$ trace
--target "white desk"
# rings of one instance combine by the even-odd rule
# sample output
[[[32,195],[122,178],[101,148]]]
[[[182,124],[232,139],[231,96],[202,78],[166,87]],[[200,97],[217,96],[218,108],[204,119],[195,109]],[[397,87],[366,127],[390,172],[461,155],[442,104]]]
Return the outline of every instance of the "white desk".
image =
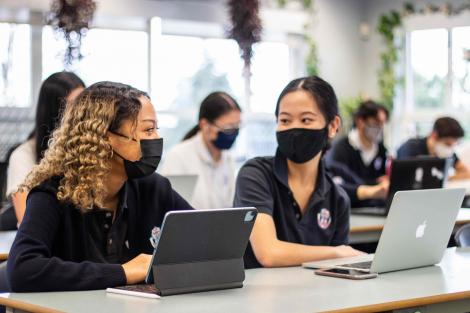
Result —
[[[6,260],[8,256],[11,247],[13,243],[14,239],[16,235],[16,231],[0,231],[0,261]]]
[[[321,311],[332,312],[374,312],[419,307],[421,311],[429,313],[438,312],[467,312],[470,304],[470,250],[458,250],[450,247],[440,265],[411,270],[382,274],[376,279],[357,281],[314,275],[312,271],[298,267],[275,269],[263,269],[247,270],[244,288],[164,297],[159,300],[147,299],[122,295],[106,294],[104,290],[79,292],[33,293],[22,293],[0,294],[0,304],[8,307],[33,312],[54,312],[59,311],[72,312],[156,312],[160,313],[171,312],[218,312],[317,312]]]
[[[378,242],[382,230],[385,224],[386,218],[381,216],[376,216],[358,215],[352,214],[350,220],[350,232],[349,243],[353,244],[362,243]],[[470,208],[460,209],[457,219],[453,233],[462,225],[470,223]]]

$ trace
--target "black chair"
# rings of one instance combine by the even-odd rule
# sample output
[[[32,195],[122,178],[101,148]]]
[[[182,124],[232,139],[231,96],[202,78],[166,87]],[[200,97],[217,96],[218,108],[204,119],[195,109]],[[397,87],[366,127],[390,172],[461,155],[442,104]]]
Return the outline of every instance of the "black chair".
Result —
[[[0,292],[10,292],[10,288],[8,283],[6,269],[7,261],[5,261],[0,263]]]
[[[11,199],[7,199],[5,196],[7,181],[7,171],[10,157],[12,153],[20,144],[14,144],[8,151],[5,157],[5,161],[0,163],[0,231],[13,230],[17,230],[17,220],[13,205]]]
[[[6,271],[6,266],[7,262],[6,261],[0,263],[0,293],[3,292],[9,292],[11,291],[8,283]],[[0,313],[4,313],[6,312],[6,308],[4,306],[0,306]]]
[[[457,247],[469,247],[470,245],[470,224],[466,224],[459,228],[455,234],[454,237]]]

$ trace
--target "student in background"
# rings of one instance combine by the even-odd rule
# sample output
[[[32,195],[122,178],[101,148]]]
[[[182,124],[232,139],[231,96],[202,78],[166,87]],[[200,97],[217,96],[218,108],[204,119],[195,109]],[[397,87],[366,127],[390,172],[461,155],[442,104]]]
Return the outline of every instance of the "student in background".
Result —
[[[173,190],[168,180],[154,172],[161,158],[163,143],[157,131],[156,114],[148,96],[143,92],[124,84],[108,82],[99,82],[85,89],[65,110],[60,125],[54,132],[48,149],[43,158],[21,187],[25,191],[29,191],[26,212],[9,255],[7,272],[11,290],[18,292],[62,291],[97,289],[142,282],[148,270],[153,249],[149,239],[153,228],[161,226],[165,214],[170,210],[191,209],[190,205]]]
[[[327,82],[316,76],[295,79],[288,84],[280,94],[276,108],[278,149],[274,157],[258,157],[247,162],[240,170],[237,179],[234,206],[255,206],[259,211],[250,240],[250,244],[245,254],[245,268],[295,266],[307,261],[358,255],[359,251],[347,246],[349,229],[349,199],[343,190],[335,185],[330,177],[326,172],[322,157],[329,140],[336,135],[340,122],[336,95],[333,89]]]
[[[225,92],[215,92],[208,95],[201,103],[199,113],[198,124],[186,134],[182,142],[173,147],[166,156],[161,171],[161,175],[198,175],[198,180],[196,184],[192,199],[188,199],[191,205],[197,209],[211,209],[231,206],[233,200],[235,180],[235,164],[229,151],[238,136],[241,118],[241,109],[235,100]]]
[[[59,72],[51,75],[43,82],[40,89],[36,111],[35,126],[27,141],[14,150],[10,157],[7,175],[7,188],[6,193],[7,197],[11,197],[15,210],[18,223],[21,223],[26,206],[26,201],[27,193],[17,191],[18,188],[35,165],[39,163],[43,156],[44,152],[47,148],[51,133],[55,128],[59,120],[60,115],[64,108],[66,103],[71,101],[83,90],[85,86],[83,82],[78,76],[73,73],[67,72]]]
[[[389,187],[389,180],[385,179],[377,184],[370,185],[365,181],[347,168],[347,167],[340,163],[330,160],[327,169],[329,173],[332,177],[334,182],[345,190],[349,197],[351,204],[351,208],[368,207],[372,206],[381,207],[385,205],[385,200],[388,195]]]
[[[466,179],[470,178],[470,169],[462,162],[461,162],[455,153],[455,149],[460,139],[464,137],[464,131],[458,121],[450,117],[440,117],[434,123],[431,134],[423,138],[408,139],[397,151],[397,157],[398,159],[422,156],[435,156],[441,158],[452,158],[455,171],[455,174],[448,179]]]
[[[383,143],[383,129],[388,120],[389,113],[385,107],[372,101],[366,101],[361,104],[354,115],[354,119],[353,128],[347,136],[336,141],[326,155],[327,166],[333,170],[338,166],[344,167],[356,177],[360,179],[359,185],[367,186],[368,185],[373,186],[373,188],[366,187],[366,192],[361,194],[359,190],[348,190],[348,194],[353,198],[357,198],[359,207],[373,201],[375,205],[382,205],[388,191],[388,186],[389,182],[386,173],[387,150]],[[348,177],[342,175],[340,170],[337,177],[341,177],[344,181],[349,181]]]

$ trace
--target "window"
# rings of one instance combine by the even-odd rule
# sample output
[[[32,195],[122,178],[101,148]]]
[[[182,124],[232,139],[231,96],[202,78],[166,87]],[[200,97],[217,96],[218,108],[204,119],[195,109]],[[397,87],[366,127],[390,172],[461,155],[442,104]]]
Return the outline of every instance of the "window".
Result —
[[[255,45],[252,66],[250,108],[245,105],[245,82],[243,76],[243,62],[240,57],[238,45],[235,41],[229,39],[188,36],[165,35],[160,33],[160,25],[152,22],[152,64],[151,69],[152,83],[151,90],[153,102],[158,112],[160,131],[165,140],[165,147],[168,148],[182,140],[185,133],[197,123],[197,115],[201,101],[212,91],[225,91],[234,97],[243,108],[243,127],[234,149],[239,163],[253,156],[273,154],[276,148],[274,110],[278,95],[289,79],[289,47],[285,43],[263,42]]]
[[[243,65],[238,53],[238,47],[235,41],[223,39],[206,39],[195,37],[162,35],[155,38],[152,60],[152,95],[158,108],[162,110],[196,109],[205,96],[211,92],[217,90],[227,92],[239,100],[243,97],[243,81],[241,76]]]
[[[437,28],[419,29],[424,25],[417,21],[409,25],[419,30],[409,30],[407,38],[408,52],[407,57],[406,96],[407,102],[400,119],[400,126],[394,130],[394,141],[393,146],[400,144],[406,139],[416,136],[424,136],[428,135],[436,118],[446,115],[456,118],[466,130],[466,134],[469,134],[468,124],[464,122],[470,117],[470,26],[457,26],[449,19],[445,27]]]
[[[448,33],[446,29],[432,29],[428,30],[422,30],[411,32],[411,61],[413,76],[413,97],[415,106],[423,108],[435,108],[445,106],[446,88],[446,79],[448,71],[448,51],[447,47],[448,39]]]
[[[82,53],[84,57],[76,66],[75,72],[82,78],[87,85],[100,81],[107,80],[129,84],[141,90],[148,91],[148,68],[149,64],[148,57],[148,34],[143,31],[130,31],[102,29],[91,29],[83,39],[82,48]],[[54,33],[51,27],[47,26],[43,28],[42,45],[43,61],[43,79],[47,78],[52,73],[63,70],[63,52],[65,48],[65,42],[58,35]]]
[[[278,97],[284,87],[290,81],[289,66],[289,48],[287,44],[283,43],[265,42],[261,42],[254,46],[254,56],[252,60],[252,73],[251,86],[252,92],[250,106],[252,112],[261,112],[273,114]]]
[[[453,76],[452,87],[452,100],[453,106],[470,110],[470,27],[457,27],[452,30],[452,72]]]
[[[0,106],[25,107],[29,107],[31,100],[31,30],[29,25],[21,24],[14,24],[0,23],[0,60],[1,64],[0,87]]]

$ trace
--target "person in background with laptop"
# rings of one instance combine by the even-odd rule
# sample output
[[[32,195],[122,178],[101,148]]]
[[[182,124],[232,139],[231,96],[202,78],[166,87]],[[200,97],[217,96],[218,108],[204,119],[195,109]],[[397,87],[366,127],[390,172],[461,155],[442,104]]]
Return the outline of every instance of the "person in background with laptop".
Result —
[[[160,173],[165,176],[172,175],[197,175],[198,179],[191,199],[187,199],[195,209],[209,209],[230,207],[233,199],[235,182],[235,165],[229,150],[233,145],[239,133],[241,118],[241,109],[233,97],[224,92],[213,92],[204,99],[200,106],[198,124],[187,133],[181,142],[171,149],[167,154]]]
[[[65,104],[72,101],[85,87],[84,83],[76,74],[69,72],[58,72],[51,75],[42,83],[39,94],[36,111],[35,126],[28,139],[11,153],[7,174],[7,188],[6,193],[7,197],[11,197],[18,223],[22,222],[26,206],[26,201],[27,193],[18,192],[18,188],[32,169],[41,159],[48,146],[48,142],[52,132],[59,122],[60,116],[64,109]]]
[[[390,185],[389,183],[389,179],[385,179],[380,183],[372,185],[368,185],[367,182],[353,172],[348,169],[345,165],[335,161],[330,160],[328,163],[327,170],[332,177],[334,182],[345,190],[351,202],[351,208],[371,207],[384,205],[384,201],[388,194]]]
[[[426,137],[410,139],[401,145],[397,152],[397,159],[408,158],[422,156],[433,156],[441,158],[452,158],[455,173],[449,177],[449,180],[466,179],[470,179],[470,169],[462,162],[459,159],[455,153],[455,149],[460,139],[464,137],[464,131],[463,129],[457,120],[451,117],[440,117],[434,123],[431,134]]]
[[[326,155],[326,165],[335,177],[343,183],[339,184],[344,187],[351,199],[353,207],[374,206],[383,206],[388,192],[389,180],[386,174],[387,150],[383,142],[383,129],[388,120],[389,114],[388,110],[384,106],[372,101],[365,101],[359,106],[354,115],[353,129],[349,132],[347,136],[336,141]]]
[[[167,179],[155,173],[161,157],[163,142],[157,131],[156,112],[147,94],[127,85],[110,82],[99,82],[85,89],[65,110],[60,125],[53,133],[49,146],[43,158],[21,186],[22,191],[29,191],[25,215],[10,252],[7,267],[8,279],[12,290],[18,292],[63,291],[99,289],[143,282],[150,264],[153,246],[148,239],[160,226],[166,213],[171,210],[192,209],[190,205],[175,192]]]
[[[340,122],[337,100],[334,90],[327,82],[316,76],[294,79],[284,88],[279,97],[276,108],[278,149],[274,157],[258,157],[247,162],[241,169],[237,178],[234,206],[255,206],[259,212],[250,239],[250,243],[245,254],[245,268],[292,266],[299,265],[307,261],[359,255],[361,252],[347,246],[349,227],[349,200],[343,189],[337,187],[326,172],[322,157],[329,140],[336,135]]]

